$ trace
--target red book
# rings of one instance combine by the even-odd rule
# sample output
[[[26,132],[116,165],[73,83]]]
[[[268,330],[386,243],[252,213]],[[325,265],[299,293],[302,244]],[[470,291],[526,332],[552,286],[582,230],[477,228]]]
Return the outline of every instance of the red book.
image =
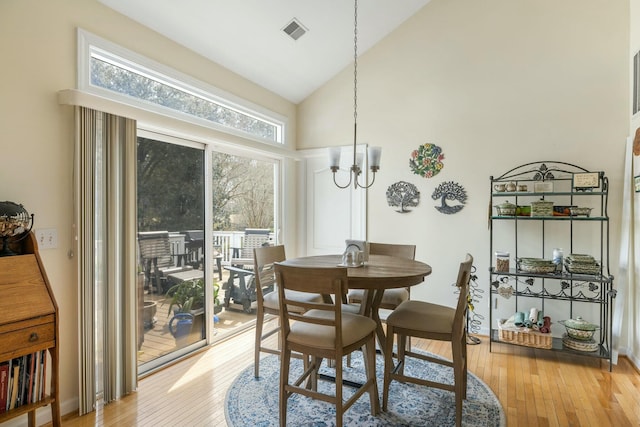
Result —
[[[6,412],[7,406],[7,397],[9,385],[8,379],[9,367],[9,362],[4,362],[0,364],[0,413]]]

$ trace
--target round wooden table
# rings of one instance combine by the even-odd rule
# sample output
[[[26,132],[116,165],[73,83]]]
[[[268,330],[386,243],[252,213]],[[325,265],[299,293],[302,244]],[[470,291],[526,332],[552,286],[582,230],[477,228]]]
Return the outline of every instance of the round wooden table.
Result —
[[[347,272],[349,283],[349,288],[365,290],[364,300],[361,305],[361,314],[371,317],[377,324],[377,335],[380,347],[384,350],[385,337],[378,311],[382,298],[384,289],[408,287],[416,285],[424,281],[425,277],[432,273],[431,267],[427,264],[419,261],[383,255],[369,255],[369,261],[362,267],[349,267]],[[286,265],[302,267],[335,267],[340,264],[342,255],[319,255],[289,259],[281,263]]]

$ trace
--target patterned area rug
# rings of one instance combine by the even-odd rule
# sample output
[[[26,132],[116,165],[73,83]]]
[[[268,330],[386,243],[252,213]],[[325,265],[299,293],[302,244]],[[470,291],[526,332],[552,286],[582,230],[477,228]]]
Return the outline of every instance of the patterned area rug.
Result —
[[[343,416],[344,426],[455,426],[455,404],[453,392],[393,381],[390,390],[388,410],[375,417],[371,416],[368,393],[364,394]],[[227,392],[225,410],[227,422],[230,427],[258,426],[263,427],[278,426],[279,376],[279,358],[273,354],[261,359],[259,380],[253,377],[253,364],[241,373]],[[505,417],[499,401],[489,387],[469,372],[467,398],[463,404],[463,426],[506,426]],[[322,427],[335,425],[335,407],[330,404],[295,394],[288,399],[287,426],[297,426]],[[408,359],[405,373],[439,381],[453,382],[453,369],[420,360]],[[352,358],[352,368],[345,367],[344,378],[355,381],[364,381],[363,361],[360,352],[354,352]],[[376,361],[379,393],[381,404],[384,358],[379,354]],[[293,358],[291,377],[302,372],[301,360]],[[318,381],[319,390],[333,390],[334,385],[326,381]],[[325,367],[324,362],[320,372],[333,375],[333,369]],[[345,401],[354,389],[345,386]]]

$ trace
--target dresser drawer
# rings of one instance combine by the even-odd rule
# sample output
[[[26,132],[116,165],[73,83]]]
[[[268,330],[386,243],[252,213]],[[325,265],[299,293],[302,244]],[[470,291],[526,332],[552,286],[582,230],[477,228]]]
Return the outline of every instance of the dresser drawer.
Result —
[[[9,359],[43,349],[55,346],[55,324],[53,316],[45,316],[40,318],[30,319],[24,321],[0,325],[0,361]]]

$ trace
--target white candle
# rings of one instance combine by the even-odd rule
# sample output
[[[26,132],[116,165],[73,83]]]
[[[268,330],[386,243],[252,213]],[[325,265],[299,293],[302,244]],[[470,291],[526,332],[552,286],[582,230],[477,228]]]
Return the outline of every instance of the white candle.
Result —
[[[368,159],[369,167],[379,167],[380,165],[381,151],[381,147],[369,147],[368,150]]]
[[[339,167],[340,163],[341,151],[341,147],[330,147],[329,150],[329,166],[332,167]]]

